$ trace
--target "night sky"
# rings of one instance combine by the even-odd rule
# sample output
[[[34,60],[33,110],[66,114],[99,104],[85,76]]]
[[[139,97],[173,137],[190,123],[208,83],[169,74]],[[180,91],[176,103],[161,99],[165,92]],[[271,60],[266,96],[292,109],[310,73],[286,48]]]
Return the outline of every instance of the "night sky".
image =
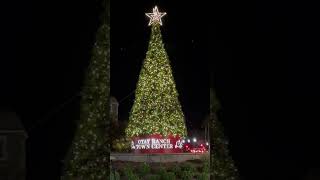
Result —
[[[183,110],[188,121],[196,127],[208,111],[209,101],[209,85],[214,86],[222,105],[219,117],[230,140],[230,149],[243,178],[249,180],[302,179],[310,168],[319,168],[318,141],[319,99],[319,35],[317,6],[305,3],[255,2],[231,1],[209,5],[198,2],[180,4],[172,1],[135,1],[115,1],[111,3],[111,92],[119,101],[134,90],[150,36],[150,29],[147,25],[148,20],[144,13],[151,11],[153,6],[157,4],[160,10],[168,13],[163,19],[162,34],[165,45],[172,67]],[[97,1],[60,1],[7,2],[1,11],[0,103],[2,108],[8,108],[18,113],[28,132],[27,151],[28,179],[58,179],[61,167],[61,161],[66,153],[74,132],[74,121],[79,117],[79,99],[77,95],[81,88],[84,73],[89,61],[101,10]],[[120,119],[125,120],[133,102],[132,94],[120,104]],[[213,78],[209,78],[210,72]]]

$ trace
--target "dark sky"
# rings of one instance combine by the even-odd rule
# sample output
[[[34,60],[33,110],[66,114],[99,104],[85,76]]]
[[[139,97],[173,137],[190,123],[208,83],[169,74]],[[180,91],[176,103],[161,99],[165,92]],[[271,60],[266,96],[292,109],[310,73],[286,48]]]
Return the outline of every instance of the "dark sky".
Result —
[[[101,10],[99,1],[61,1],[9,1],[4,7],[1,24],[1,56],[0,60],[1,98],[1,105],[8,107],[17,112],[27,129],[29,137],[27,141],[27,174],[29,180],[42,179],[58,179],[61,166],[60,160],[64,158],[73,135],[74,129],[74,121],[79,118],[79,97],[75,96],[80,90],[86,66],[89,61]]]
[[[317,123],[319,119],[319,56],[318,49],[319,35],[317,5],[303,3],[268,1],[263,2],[225,1],[208,5],[196,1],[182,4],[171,1],[145,1],[136,2],[126,1],[116,1],[111,3],[112,83],[112,94],[120,100],[134,90],[142,62],[145,56],[150,32],[147,26],[148,20],[144,13],[151,10],[154,5],[158,3],[159,9],[169,13],[163,19],[164,24],[162,28],[163,38],[172,66],[182,106],[187,118],[197,121],[207,112],[208,101],[209,71],[214,74],[213,82],[222,105],[220,119],[230,140],[231,152],[244,179],[261,180],[290,180],[301,179],[309,168],[319,167],[318,128]],[[1,106],[9,107],[19,114],[29,134],[27,149],[28,179],[57,179],[61,165],[59,161],[65,155],[73,134],[74,120],[78,118],[79,98],[72,98],[80,89],[85,69],[90,58],[91,49],[98,24],[99,6],[96,1],[60,1],[7,2],[1,11],[1,51],[0,66]],[[121,115],[125,114],[131,107],[132,96],[121,103]],[[63,102],[67,102],[63,108],[58,108]]]
[[[316,9],[310,4],[300,4],[268,1],[251,3],[241,1],[233,3],[217,4],[213,7],[214,16],[213,21],[214,35],[212,49],[212,69],[214,73],[214,82],[218,96],[222,103],[222,110],[220,118],[224,125],[231,142],[232,151],[239,165],[240,171],[247,179],[300,179],[307,169],[311,167],[319,167],[317,132],[315,120],[319,119],[319,87],[318,54],[314,51],[317,46],[318,37],[316,33],[319,29],[314,25]]]

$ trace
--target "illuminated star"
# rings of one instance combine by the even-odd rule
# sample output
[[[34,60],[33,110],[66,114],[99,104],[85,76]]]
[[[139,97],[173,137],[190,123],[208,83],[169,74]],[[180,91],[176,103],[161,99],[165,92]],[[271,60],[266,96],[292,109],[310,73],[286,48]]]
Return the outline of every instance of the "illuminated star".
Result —
[[[157,7],[156,5],[153,9],[153,13],[146,13],[146,17],[147,15],[150,19],[148,26],[149,24],[149,26],[155,23],[155,24],[159,24],[162,25],[162,23],[161,18],[165,15],[166,15],[165,11],[164,13],[159,12]]]

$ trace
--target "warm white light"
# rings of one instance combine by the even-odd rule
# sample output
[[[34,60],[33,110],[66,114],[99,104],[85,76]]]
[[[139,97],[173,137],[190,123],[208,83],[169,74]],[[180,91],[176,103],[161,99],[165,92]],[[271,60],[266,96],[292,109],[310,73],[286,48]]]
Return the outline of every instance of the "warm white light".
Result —
[[[207,141],[206,145],[208,146],[209,144]]]
[[[157,6],[156,5],[153,9],[153,13],[145,13],[147,17],[148,16],[150,19],[148,26],[149,24],[149,26],[155,23],[155,24],[159,24],[162,25],[162,23],[161,18],[165,15],[166,15],[165,11],[164,13],[160,13],[158,10]]]
[[[196,138],[193,138],[193,142],[196,142],[197,141]]]

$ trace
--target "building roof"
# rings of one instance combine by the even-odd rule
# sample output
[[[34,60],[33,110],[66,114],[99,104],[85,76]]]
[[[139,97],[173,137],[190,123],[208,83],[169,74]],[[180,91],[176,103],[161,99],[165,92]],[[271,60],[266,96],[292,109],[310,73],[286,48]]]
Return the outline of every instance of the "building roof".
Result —
[[[19,118],[16,113],[12,112],[4,112],[0,111],[0,131],[18,131],[25,132],[24,126],[22,124]]]

